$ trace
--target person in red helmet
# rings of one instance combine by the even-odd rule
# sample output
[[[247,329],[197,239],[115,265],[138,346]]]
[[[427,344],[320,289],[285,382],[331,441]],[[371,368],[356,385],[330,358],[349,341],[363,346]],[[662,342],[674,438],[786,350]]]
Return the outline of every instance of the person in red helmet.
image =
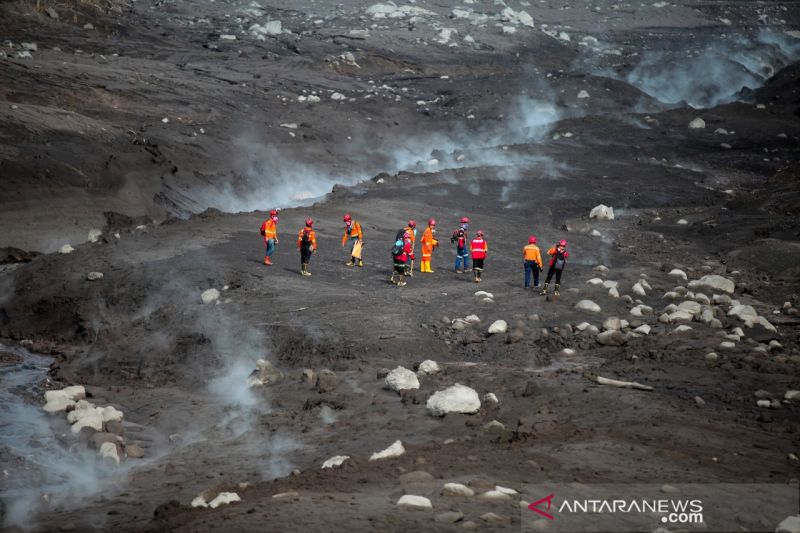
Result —
[[[548,255],[551,256],[549,268],[543,289],[541,293],[543,295],[547,294],[548,285],[555,274],[556,280],[554,294],[559,295],[562,274],[569,254],[566,250],[567,242],[562,239],[554,246],[548,250]]]
[[[435,272],[431,268],[432,251],[438,246],[438,241],[435,237],[436,232],[435,228],[436,224],[436,219],[430,218],[428,222],[428,226],[425,230],[421,239],[421,249],[422,257],[420,265],[420,272],[427,273],[431,273]]]
[[[306,225],[298,234],[297,246],[300,251],[301,257],[301,270],[300,274],[304,276],[311,276],[311,274],[308,270],[308,266],[312,255],[317,249],[317,245],[315,233],[313,229],[313,220],[309,218],[306,221]]]
[[[278,242],[277,230],[278,214],[277,210],[274,209],[270,211],[269,216],[262,224],[260,228],[260,233],[264,239],[266,249],[265,251],[264,264],[268,266],[272,266],[271,257]]]
[[[524,271],[524,289],[530,288],[530,282],[531,274],[533,274],[534,284],[534,289],[538,289],[539,285],[539,273],[543,268],[540,250],[537,244],[537,239],[533,234],[528,238],[528,243],[523,249]]]
[[[451,243],[456,244],[455,272],[458,273],[469,271],[469,244],[467,231],[469,226],[470,220],[467,216],[460,219],[460,228],[453,232],[451,239]],[[463,260],[463,271],[461,266]]]
[[[417,231],[416,227],[418,227],[414,219],[409,220],[407,226],[398,232],[398,236],[406,233],[410,234],[411,244],[412,250],[407,262],[406,268],[405,275],[413,277],[414,250],[416,238]]]
[[[361,224],[357,221],[353,220],[351,214],[345,214],[343,219],[345,224],[345,230],[342,239],[342,246],[345,246],[348,240],[351,242],[351,256],[349,261],[345,266],[352,266],[356,264],[360,267],[363,267],[362,253],[363,241],[363,234]]]
[[[470,248],[473,264],[474,281],[477,283],[481,283],[481,278],[484,267],[484,262],[488,252],[488,245],[484,238],[484,234],[483,230],[476,231],[476,237],[471,241]]]
[[[393,270],[390,282],[398,286],[405,286],[406,284],[404,277],[406,273],[406,269],[409,259],[413,259],[412,232],[404,232],[402,236],[396,240],[395,245],[392,249],[393,263]]]

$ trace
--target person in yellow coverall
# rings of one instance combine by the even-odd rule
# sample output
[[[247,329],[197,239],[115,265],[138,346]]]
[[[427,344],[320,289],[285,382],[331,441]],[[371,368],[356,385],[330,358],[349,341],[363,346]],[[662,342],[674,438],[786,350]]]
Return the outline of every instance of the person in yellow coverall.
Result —
[[[421,240],[421,246],[422,258],[420,266],[420,272],[427,273],[431,273],[435,272],[431,268],[432,251],[438,246],[438,241],[435,237],[435,231],[436,221],[432,217],[428,222],[428,225],[423,234]]]

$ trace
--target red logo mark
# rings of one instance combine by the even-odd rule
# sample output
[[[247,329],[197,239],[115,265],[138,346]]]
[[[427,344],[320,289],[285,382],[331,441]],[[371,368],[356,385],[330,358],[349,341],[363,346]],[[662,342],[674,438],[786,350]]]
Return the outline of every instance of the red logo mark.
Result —
[[[533,511],[550,520],[554,520],[554,516],[538,508],[538,506],[547,501],[547,507],[546,511],[550,511],[552,503],[552,499],[554,498],[554,494],[550,494],[544,498],[530,504],[528,508]]]

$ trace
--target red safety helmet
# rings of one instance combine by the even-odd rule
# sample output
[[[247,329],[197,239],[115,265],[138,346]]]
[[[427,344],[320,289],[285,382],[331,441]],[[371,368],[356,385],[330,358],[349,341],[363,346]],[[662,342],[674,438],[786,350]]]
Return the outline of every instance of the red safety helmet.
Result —
[[[349,214],[345,214],[343,218],[344,221],[347,222],[351,221],[352,219],[351,215]]]
[[[460,220],[461,223],[463,224],[470,223],[470,219],[467,217],[462,217]]]
[[[558,245],[561,246],[566,247],[567,245],[567,241],[562,239],[562,240],[559,241]]]
[[[408,221],[408,226],[412,228],[415,228],[417,224],[416,225],[416,221],[414,221],[413,219]]]
[[[269,214],[270,214],[271,218],[272,216],[276,216],[278,215],[278,211],[274,209],[272,209]]]
[[[528,240],[528,243],[531,244],[535,244],[537,243],[537,239],[536,236],[532,235],[531,235]]]
[[[479,230],[476,232],[476,236],[482,237],[484,236],[484,232],[483,230]]]
[[[431,217],[428,221],[428,225],[431,226],[436,225],[436,220],[432,218]]]
[[[313,226],[313,219],[310,219],[310,218],[306,220],[306,226],[310,226],[309,227]]]

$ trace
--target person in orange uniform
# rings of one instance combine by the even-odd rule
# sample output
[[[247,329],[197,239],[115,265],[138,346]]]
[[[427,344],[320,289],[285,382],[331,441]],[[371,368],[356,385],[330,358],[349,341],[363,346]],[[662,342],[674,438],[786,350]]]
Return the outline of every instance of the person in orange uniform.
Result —
[[[530,282],[531,274],[533,274],[534,284],[534,289],[538,289],[539,285],[539,273],[543,267],[540,250],[537,244],[537,236],[531,235],[528,240],[528,244],[523,248],[524,270],[524,289],[530,288]]]
[[[271,256],[274,251],[275,247],[278,243],[277,231],[278,211],[274,209],[272,209],[269,216],[261,225],[260,232],[264,239],[266,248],[264,260],[264,264],[270,266],[272,265]]]
[[[428,220],[428,225],[423,234],[421,240],[421,249],[422,257],[420,267],[420,272],[427,273],[431,273],[435,272],[431,268],[431,262],[433,249],[438,246],[438,241],[435,237],[436,229],[435,231],[436,220],[432,218]]]
[[[353,266],[357,263],[359,267],[363,267],[362,253],[363,241],[363,235],[362,228],[359,222],[353,220],[350,214],[345,214],[343,219],[345,223],[345,230],[342,239],[342,245],[344,247],[348,240],[351,242],[351,259],[345,266]]]
[[[476,283],[480,283],[485,259],[488,252],[488,245],[484,238],[484,234],[483,230],[479,230],[476,234],[476,236],[471,242],[470,247],[473,264],[474,280]]]
[[[313,228],[313,219],[307,219],[305,227],[298,233],[297,247],[300,251],[301,257],[301,270],[300,274],[304,276],[311,276],[311,274],[308,270],[308,265],[312,255],[317,249],[316,237]]]

